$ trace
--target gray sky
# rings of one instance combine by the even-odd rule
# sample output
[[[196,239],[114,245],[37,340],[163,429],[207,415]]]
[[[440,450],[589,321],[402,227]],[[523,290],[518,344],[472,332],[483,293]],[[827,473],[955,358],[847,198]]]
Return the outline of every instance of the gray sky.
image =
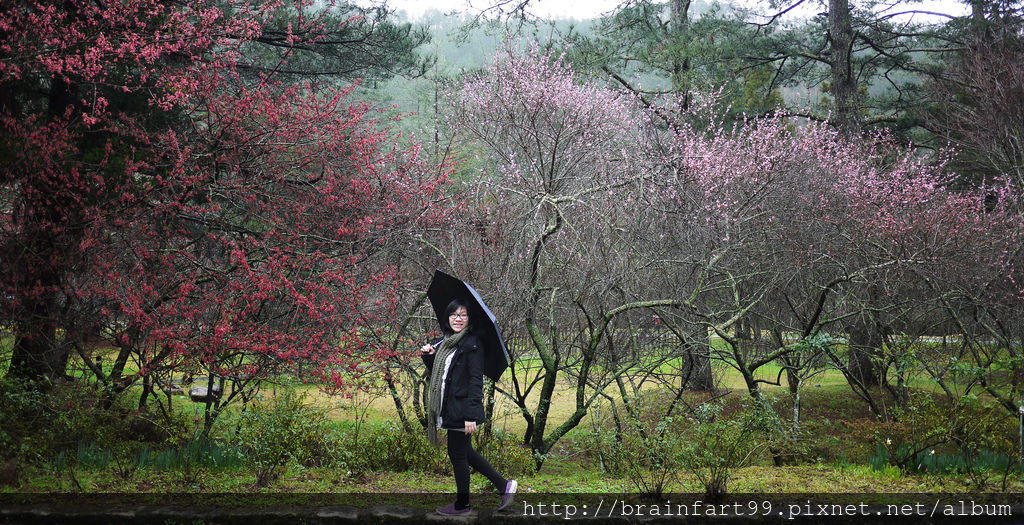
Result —
[[[613,10],[622,0],[532,0],[530,6],[531,11],[538,16],[549,18],[594,18]],[[445,12],[456,10],[476,13],[497,0],[387,0],[388,5],[397,11],[406,11],[414,20],[430,8]],[[952,14],[964,14],[967,9],[964,4],[956,0],[926,0],[919,2],[894,2],[894,11],[902,11],[912,9]],[[741,4],[767,6],[767,0],[740,0]],[[807,2],[811,5],[803,12],[810,13],[822,10],[815,2]],[[359,4],[380,4],[383,0],[355,0]]]
[[[531,0],[531,11],[541,17],[560,18],[594,18],[615,8],[622,0]],[[430,9],[446,12],[453,11],[460,11],[476,13],[494,3],[487,0],[387,0],[388,5],[397,11],[405,11],[414,19]],[[382,0],[356,0],[356,4],[381,4]]]

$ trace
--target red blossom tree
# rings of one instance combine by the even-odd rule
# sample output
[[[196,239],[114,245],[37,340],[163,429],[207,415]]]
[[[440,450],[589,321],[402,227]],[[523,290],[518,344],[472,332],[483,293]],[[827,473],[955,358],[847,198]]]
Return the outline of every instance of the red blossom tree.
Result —
[[[4,37],[0,74],[4,164],[1,178],[4,196],[5,316],[15,327],[15,345],[11,372],[31,377],[62,376],[68,353],[60,339],[70,335],[58,320],[66,306],[62,291],[66,275],[73,271],[85,228],[123,197],[133,194],[131,175],[144,165],[148,138],[143,116],[130,107],[151,102],[166,105],[189,96],[187,66],[217,43],[230,50],[228,33],[243,39],[256,35],[262,13],[239,5],[238,18],[227,17],[214,5],[172,6],[157,2],[70,2],[60,5],[42,2],[8,2],[0,15],[0,28]],[[162,70],[171,61],[186,64]]]
[[[250,382],[285,370],[338,387],[358,376],[358,363],[391,351],[364,343],[364,333],[387,320],[399,278],[391,248],[406,246],[410,233],[431,223],[441,212],[428,207],[448,171],[429,162],[417,146],[393,136],[366,104],[350,102],[349,91],[278,82],[271,74],[245,78],[238,73],[239,47],[258,38],[264,23],[281,12],[282,2],[173,4],[140,1],[103,4],[71,2],[60,8],[43,4],[19,5],[0,14],[0,30],[6,32],[0,82],[4,94],[2,191],[4,212],[0,241],[5,260],[3,316],[14,330],[15,344],[10,373],[36,378],[62,376],[72,349],[116,392],[141,379],[150,391],[149,378],[182,369],[235,384],[219,403],[228,402]],[[98,367],[83,342],[88,333],[97,334],[119,351],[111,368]],[[322,19],[315,14],[292,21],[306,40],[322,36]],[[49,94],[43,101],[31,98],[25,84],[43,85]],[[215,413],[208,410],[207,429]]]

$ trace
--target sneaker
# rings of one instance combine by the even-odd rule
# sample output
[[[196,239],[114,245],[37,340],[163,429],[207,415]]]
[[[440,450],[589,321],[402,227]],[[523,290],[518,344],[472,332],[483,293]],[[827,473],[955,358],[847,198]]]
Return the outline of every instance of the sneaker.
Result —
[[[449,516],[453,516],[462,515],[471,512],[471,507],[466,507],[461,509],[457,509],[454,502],[448,505],[437,509],[436,510],[439,514]]]
[[[505,491],[501,498],[501,502],[497,509],[498,510],[502,510],[508,507],[512,503],[514,499],[514,495],[517,489],[518,485],[517,480],[509,480],[506,486]]]

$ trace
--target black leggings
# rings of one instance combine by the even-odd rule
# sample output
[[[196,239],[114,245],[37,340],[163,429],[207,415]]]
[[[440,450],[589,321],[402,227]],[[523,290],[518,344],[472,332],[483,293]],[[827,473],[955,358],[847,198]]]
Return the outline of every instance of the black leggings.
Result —
[[[448,430],[448,439],[447,444],[448,452],[453,468],[456,481],[457,495],[455,506],[460,509],[469,505],[470,479],[470,467],[487,477],[496,488],[500,495],[504,493],[507,482],[489,463],[486,459],[473,449],[471,441],[471,436],[461,431]]]

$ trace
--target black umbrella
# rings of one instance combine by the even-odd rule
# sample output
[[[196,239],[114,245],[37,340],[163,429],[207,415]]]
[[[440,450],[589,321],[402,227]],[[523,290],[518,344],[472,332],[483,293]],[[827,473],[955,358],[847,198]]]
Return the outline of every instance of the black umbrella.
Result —
[[[461,299],[466,303],[471,325],[480,338],[484,348],[484,374],[496,382],[509,364],[508,352],[494,315],[473,287],[461,280],[438,270],[436,270],[427,291],[427,295],[440,323],[445,314],[445,310],[450,302],[456,299]]]

